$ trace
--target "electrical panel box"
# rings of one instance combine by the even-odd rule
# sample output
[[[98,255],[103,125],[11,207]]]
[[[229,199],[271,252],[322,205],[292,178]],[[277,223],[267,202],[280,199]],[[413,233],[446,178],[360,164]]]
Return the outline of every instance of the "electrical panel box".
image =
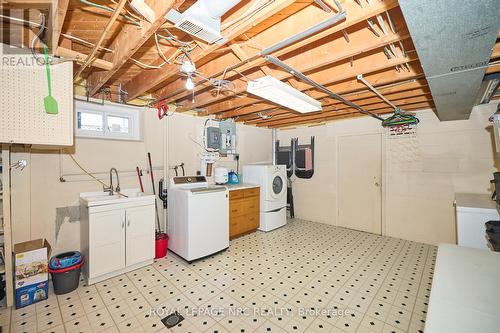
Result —
[[[216,150],[220,149],[220,132],[219,128],[215,127],[208,127],[207,130],[207,148],[212,149],[216,149]]]
[[[233,154],[237,153],[236,148],[236,124],[232,121],[222,121],[219,123],[220,139],[220,145],[219,152],[223,154]]]

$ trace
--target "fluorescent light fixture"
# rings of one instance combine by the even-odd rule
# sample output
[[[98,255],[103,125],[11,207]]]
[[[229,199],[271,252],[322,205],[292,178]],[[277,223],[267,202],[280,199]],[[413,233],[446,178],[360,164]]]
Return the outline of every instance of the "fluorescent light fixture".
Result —
[[[247,92],[285,107],[301,113],[306,113],[320,111],[322,110],[321,103],[296,89],[271,76],[267,76],[248,82]]]
[[[155,13],[152,8],[147,5],[144,1],[145,0],[131,0],[130,2],[130,6],[138,13],[144,17],[145,19],[151,23],[154,23],[156,18],[155,17]]]

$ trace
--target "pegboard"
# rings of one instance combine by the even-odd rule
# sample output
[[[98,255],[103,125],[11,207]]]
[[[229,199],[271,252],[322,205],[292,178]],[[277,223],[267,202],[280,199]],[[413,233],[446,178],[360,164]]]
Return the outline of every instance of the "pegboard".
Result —
[[[73,66],[72,62],[68,62],[57,64],[51,66],[52,94],[58,103],[59,113],[55,115],[46,113],[44,107],[44,99],[48,94],[48,87],[45,67],[37,64],[31,54],[1,54],[0,65],[0,142],[7,143],[15,143],[49,145],[60,145],[69,146],[73,145]]]

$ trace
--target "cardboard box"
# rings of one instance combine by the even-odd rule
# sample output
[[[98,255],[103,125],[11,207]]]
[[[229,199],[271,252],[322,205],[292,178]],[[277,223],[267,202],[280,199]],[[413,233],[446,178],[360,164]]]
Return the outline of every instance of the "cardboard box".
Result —
[[[14,286],[15,299],[16,309],[30,305],[48,298],[48,261],[50,257],[51,247],[47,240],[41,239],[20,243],[14,245],[14,265],[15,269]]]

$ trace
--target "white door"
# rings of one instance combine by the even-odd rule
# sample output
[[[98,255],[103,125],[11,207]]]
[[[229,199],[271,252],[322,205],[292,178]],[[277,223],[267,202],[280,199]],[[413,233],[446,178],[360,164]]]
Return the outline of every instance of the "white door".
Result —
[[[337,224],[343,227],[377,234],[381,234],[382,230],[382,193],[381,189],[382,171],[382,149],[381,134],[365,134],[367,135],[343,136],[338,138],[338,157],[337,161],[338,173],[338,219]]]
[[[155,225],[155,210],[153,205],[147,205],[149,206],[144,206],[129,208],[126,209],[126,265],[128,266],[149,260],[154,259]]]
[[[90,277],[98,276],[118,270],[125,267],[125,209],[119,209],[103,212],[94,213],[90,215],[90,241],[89,256],[92,260],[89,261],[90,267]]]

